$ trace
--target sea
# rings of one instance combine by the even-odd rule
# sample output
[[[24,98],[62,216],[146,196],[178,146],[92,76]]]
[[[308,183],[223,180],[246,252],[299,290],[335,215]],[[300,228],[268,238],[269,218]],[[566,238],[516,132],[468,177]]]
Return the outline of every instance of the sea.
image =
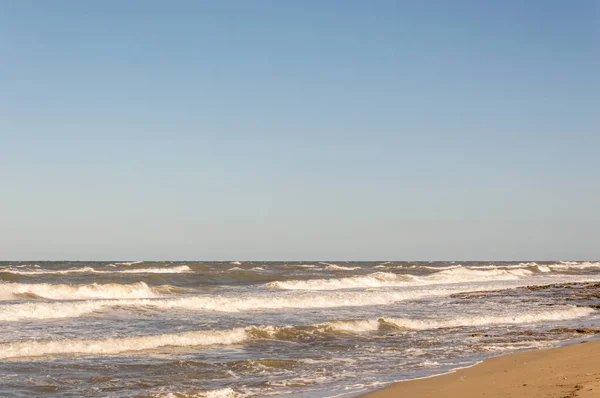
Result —
[[[430,376],[469,366],[489,357],[522,350],[551,347],[592,337],[600,326],[600,262],[588,261],[518,262],[329,262],[317,261],[291,262],[153,262],[141,261],[97,262],[0,262],[0,396],[5,397],[312,397],[354,397],[397,381]]]

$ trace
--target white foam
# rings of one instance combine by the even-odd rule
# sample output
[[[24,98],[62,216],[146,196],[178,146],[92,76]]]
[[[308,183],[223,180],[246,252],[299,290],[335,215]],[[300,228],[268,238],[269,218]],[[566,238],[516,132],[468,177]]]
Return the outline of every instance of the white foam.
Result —
[[[552,270],[546,265],[538,265],[536,266],[539,271],[543,273],[551,272]]]
[[[142,263],[145,262],[142,260],[140,261],[122,262],[114,263],[106,265],[110,267],[121,266],[129,266]]]
[[[129,284],[120,284],[116,283],[102,284],[69,285],[63,284],[49,284],[45,283],[35,284],[9,283],[0,283],[0,300],[11,300],[15,298],[15,295],[24,295],[31,294],[42,298],[51,299],[74,299],[107,298],[115,299],[124,298],[148,298],[161,296],[143,282]]]
[[[362,267],[348,267],[340,266],[335,264],[331,264],[326,267],[325,270],[330,271],[349,271],[359,269]]]
[[[476,314],[468,316],[456,317],[449,319],[421,319],[399,318],[384,318],[361,320],[332,321],[319,325],[325,328],[338,331],[359,333],[377,331],[383,326],[392,326],[400,329],[419,330],[460,327],[483,326],[503,324],[527,324],[543,322],[569,320],[588,316],[595,311],[590,308],[565,306],[559,309],[548,311],[535,311],[510,315],[497,315],[489,316]]]
[[[575,307],[567,306],[559,309],[544,311],[536,311],[521,313],[512,315],[479,315],[458,317],[450,319],[424,319],[420,320],[403,318],[382,318],[387,322],[402,328],[418,330],[471,326],[481,326],[501,324],[525,324],[541,322],[568,320],[583,317],[591,314],[596,310],[586,307]]]
[[[313,264],[290,264],[289,266],[293,267],[304,268],[317,268],[317,266]]]
[[[185,265],[177,266],[169,268],[151,268],[135,269],[115,271],[110,271],[107,273],[158,273],[162,274],[175,273],[186,273],[192,271],[189,266]]]
[[[26,275],[36,275],[55,274],[59,275],[64,274],[89,273],[97,272],[96,270],[90,267],[83,267],[81,268],[74,268],[63,270],[49,270],[45,269],[29,270],[21,270],[12,268],[4,269],[1,271],[15,274]]]
[[[446,288],[437,287],[433,289],[409,289],[401,291],[359,291],[297,292],[293,294],[265,294],[229,296],[199,296],[172,298],[142,299],[91,300],[63,302],[32,302],[0,305],[0,321],[18,321],[36,319],[55,319],[85,316],[95,312],[112,308],[117,306],[123,309],[147,308],[161,310],[181,309],[195,311],[240,312],[279,309],[328,308],[359,306],[385,305],[400,301],[430,297],[440,297],[470,289],[459,286]],[[478,286],[478,290],[495,290],[505,286],[490,285],[483,287]]]
[[[485,351],[496,352],[509,351],[513,351],[526,349],[539,348],[545,348],[554,346],[560,342],[557,340],[547,340],[545,341],[525,341],[519,342],[512,344],[490,344],[484,345],[479,348]]]
[[[409,268],[419,268],[432,270],[439,271],[452,269],[463,268],[463,266],[459,264],[458,265],[440,266],[412,266]]]
[[[15,358],[50,355],[63,354],[110,355],[126,352],[146,350],[169,346],[183,347],[189,346],[223,345],[240,343],[248,338],[244,328],[237,328],[232,330],[187,332],[178,334],[166,334],[151,336],[143,336],[100,339],[71,339],[36,341],[24,341],[0,344],[0,358]]]
[[[268,283],[265,285],[272,288],[295,290],[329,290],[355,288],[394,286],[406,284],[407,281],[414,279],[409,275],[398,275],[391,273],[378,272],[366,275],[341,278],[302,280],[276,281]]]
[[[297,338],[296,332],[323,333],[334,331],[356,333],[374,332],[383,327],[395,327],[401,329],[419,330],[471,326],[482,326],[502,324],[525,324],[552,321],[569,320],[586,316],[595,311],[590,308],[566,306],[553,310],[494,316],[478,315],[457,317],[450,319],[429,319],[385,318],[362,320],[341,320],[303,326],[255,326],[214,331],[198,331],[173,334],[97,339],[78,339],[22,341],[0,344],[0,359],[62,354],[109,355],[132,351],[146,350],[169,346],[175,347],[238,344],[250,339],[293,339]]]
[[[237,392],[230,388],[225,388],[221,389],[210,390],[199,392],[176,392],[162,393],[152,396],[159,398],[223,398],[242,397],[243,395]]]
[[[330,290],[354,288],[385,287],[413,285],[421,285],[486,281],[493,281],[516,280],[533,275],[532,271],[524,269],[505,270],[499,269],[473,270],[460,266],[452,266],[452,267],[429,275],[419,277],[407,274],[399,274],[380,272],[364,275],[340,278],[301,280],[276,281],[266,284],[267,287],[292,290]]]
[[[370,320],[358,320],[336,321],[328,322],[322,325],[328,328],[338,331],[359,333],[364,332],[378,331],[380,322],[376,319],[372,319]]]
[[[15,304],[0,304],[0,321],[20,321],[36,319],[57,319],[78,317],[98,311],[110,305],[109,303],[113,303],[117,305],[117,300],[111,301],[98,300],[94,301],[67,302],[41,303],[32,302]]]
[[[67,274],[78,274],[80,273],[87,274],[91,273],[96,274],[107,274],[130,273],[134,274],[143,273],[162,273],[166,274],[171,273],[185,273],[193,271],[186,265],[167,268],[144,268],[120,270],[99,270],[91,267],[73,268],[65,270],[50,270],[44,269],[23,271],[11,268],[1,271],[3,272],[7,272],[15,274],[26,275]]]
[[[444,270],[430,275],[421,279],[425,281],[434,281],[446,283],[451,283],[470,282],[492,280],[516,280],[533,275],[532,271],[525,269],[513,269],[507,270],[494,268],[487,270],[475,270],[464,267],[458,267],[450,269]]]
[[[567,270],[582,270],[587,269],[600,268],[600,262],[583,262],[579,263],[575,262],[561,262],[557,264],[547,266],[553,270],[558,270],[562,271]]]

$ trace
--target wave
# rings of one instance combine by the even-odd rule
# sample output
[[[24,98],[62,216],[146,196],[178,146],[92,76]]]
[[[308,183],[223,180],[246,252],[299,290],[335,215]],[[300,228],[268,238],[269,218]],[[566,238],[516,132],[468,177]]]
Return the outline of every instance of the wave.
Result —
[[[177,266],[169,268],[148,268],[138,269],[122,270],[113,272],[109,271],[108,273],[186,273],[192,271],[189,266],[185,265]]]
[[[441,271],[425,276],[416,276],[408,274],[399,274],[380,272],[373,273],[366,275],[338,278],[322,279],[300,280],[278,281],[267,283],[266,286],[272,288],[295,290],[330,290],[354,288],[384,287],[414,285],[419,285],[489,281],[516,280],[533,275],[532,271],[523,269],[507,270],[494,269],[486,270],[473,270],[463,267],[458,266]]]
[[[346,271],[359,269],[362,267],[357,266],[353,267],[349,267],[343,266],[333,263],[323,262],[318,263],[327,267],[323,268],[324,270],[331,271],[338,271],[338,270],[342,271]]]
[[[490,267],[502,269],[512,269],[527,268],[539,271],[540,272],[544,272],[572,270],[581,270],[593,268],[600,268],[600,262],[592,262],[588,261],[584,262],[566,261],[562,261],[552,264],[539,264],[535,262],[527,262],[516,264],[492,266],[469,266],[470,269],[489,269]]]
[[[307,268],[317,268],[317,266],[313,264],[288,264],[287,267]]]
[[[413,265],[408,268],[416,269],[415,268],[432,270],[437,271],[439,271],[453,269],[463,268],[463,266],[459,264],[458,265],[438,266],[427,266]],[[405,268],[401,266],[400,268]]]
[[[48,275],[55,274],[59,275],[64,274],[90,274],[88,273],[100,274],[133,273],[133,274],[142,273],[186,273],[192,271],[188,265],[179,266],[168,268],[144,268],[120,270],[99,270],[91,267],[73,268],[65,270],[46,270],[48,269],[30,270],[24,271],[11,268],[0,270],[0,272],[4,272],[22,275]]]
[[[151,397],[158,398],[227,398],[240,397],[243,395],[236,392],[230,388],[224,388],[220,389],[210,390],[199,392],[174,392],[158,393],[154,395],[151,395]]]
[[[0,344],[0,358],[4,359],[9,358],[34,357],[47,355],[68,354],[109,355],[132,351],[149,350],[169,346],[180,347],[191,346],[226,345],[240,343],[249,338],[243,327],[229,330],[188,332],[177,334],[166,334],[150,336],[144,336],[98,339],[72,339],[37,341],[25,341]]]
[[[86,316],[96,312],[117,307],[134,311],[138,308],[145,308],[157,310],[166,310],[177,309],[194,311],[237,312],[282,309],[299,309],[322,308],[355,307],[379,305],[388,305],[395,302],[432,297],[444,296],[466,291],[463,287],[455,287],[443,288],[438,287],[434,289],[412,289],[404,291],[364,291],[306,292],[290,294],[263,294],[248,296],[198,296],[173,298],[141,299],[91,300],[61,302],[33,302],[9,304],[0,304],[0,321],[20,321],[36,319],[56,319]],[[495,290],[505,287],[498,285],[477,288],[481,290]]]
[[[339,332],[348,333],[360,333],[394,329],[399,330],[418,330],[470,326],[479,326],[499,324],[525,324],[549,321],[573,319],[589,315],[594,309],[579,307],[564,307],[556,310],[497,316],[465,316],[447,320],[431,319],[417,320],[405,318],[384,318],[364,320],[341,320],[301,326],[255,326],[213,331],[196,331],[173,334],[97,339],[78,339],[23,341],[0,344],[0,359],[18,358],[60,354],[107,355],[119,354],[125,352],[148,350],[164,347],[177,347],[238,344],[250,340],[268,339],[302,341],[315,335]]]
[[[492,270],[497,269],[501,270],[522,269],[529,269],[533,271],[542,272],[552,272],[548,265],[539,264],[535,262],[527,262],[525,263],[514,264],[498,265],[469,266],[464,268],[475,270]]]
[[[69,285],[65,284],[49,284],[45,283],[35,284],[9,283],[0,283],[0,300],[8,300],[21,297],[30,298],[39,298],[59,300],[101,298],[111,299],[134,298],[149,298],[162,296],[157,292],[169,292],[169,286],[162,286],[157,289],[151,288],[144,282],[138,282],[131,284],[120,284],[116,283],[102,284]]]
[[[352,271],[356,269],[360,269],[360,267],[346,267],[339,265],[332,264],[325,267],[326,272],[327,271]]]
[[[600,268],[600,262],[583,262],[579,263],[575,262],[561,262],[556,264],[548,265],[552,270],[562,270],[560,271],[566,270],[566,271],[575,269],[576,270],[583,270],[587,269]]]
[[[58,274],[66,274],[89,273],[93,273],[98,271],[93,268],[89,267],[84,267],[80,268],[74,268],[63,270],[49,270],[45,269],[27,270],[23,270],[11,268],[3,269],[0,272],[4,272],[21,275],[35,275]]]
[[[445,328],[468,327],[495,325],[529,324],[552,321],[570,320],[584,317],[589,315],[596,310],[584,307],[564,306],[558,309],[547,311],[535,311],[510,315],[501,315],[491,316],[479,315],[465,316],[448,319],[426,319],[392,318],[384,317],[375,319],[355,320],[338,320],[304,326],[267,326],[246,328],[254,337],[285,339],[301,337],[308,334],[313,335],[323,333],[343,332],[348,333],[360,333],[390,330],[428,330]]]
[[[399,275],[391,273],[378,272],[366,275],[340,278],[301,280],[277,281],[271,282],[266,284],[267,287],[292,290],[329,290],[355,288],[395,286],[405,283],[415,277],[408,275]]]
[[[515,280],[534,275],[533,271],[526,269],[502,269],[494,268],[486,270],[476,270],[465,267],[459,267],[445,270],[435,273],[423,278],[424,281],[434,281],[446,283],[453,283],[468,282],[492,280]]]
[[[129,266],[139,264],[144,262],[142,259],[141,261],[123,262],[113,263],[106,265],[110,267],[123,266]]]
[[[596,310],[586,307],[569,307],[547,311],[538,311],[521,313],[513,315],[509,315],[487,316],[483,315],[479,316],[464,316],[446,320],[429,319],[419,320],[400,318],[384,318],[385,321],[400,328],[419,330],[473,326],[479,326],[503,324],[525,324],[552,321],[569,320],[583,317],[592,314]]]
[[[325,270],[330,271],[349,271],[354,270],[362,268],[357,266],[355,267],[348,267],[340,266],[335,264],[331,264],[326,267],[325,266]]]

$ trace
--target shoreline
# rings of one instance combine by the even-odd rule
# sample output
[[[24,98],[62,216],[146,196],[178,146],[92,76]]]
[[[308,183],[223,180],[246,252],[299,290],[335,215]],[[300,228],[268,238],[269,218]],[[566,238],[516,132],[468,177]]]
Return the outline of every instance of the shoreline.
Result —
[[[361,398],[387,398],[398,397],[431,398],[439,397],[456,398],[484,397],[488,398],[505,397],[532,397],[547,398],[551,397],[570,398],[574,397],[585,398],[600,397],[600,336],[596,336],[589,340],[577,341],[556,347],[511,353],[486,359],[472,366],[442,374],[416,379],[397,382],[387,387],[360,395]]]

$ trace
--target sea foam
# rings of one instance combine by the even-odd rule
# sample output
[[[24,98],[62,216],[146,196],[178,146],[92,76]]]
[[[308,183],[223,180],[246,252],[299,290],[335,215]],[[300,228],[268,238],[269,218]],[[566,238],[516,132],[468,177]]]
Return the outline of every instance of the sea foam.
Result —
[[[230,330],[214,331],[201,331],[176,334],[164,334],[160,335],[99,339],[71,339],[36,341],[23,341],[0,344],[0,358],[7,358],[41,356],[45,355],[66,354],[109,355],[132,351],[148,350],[168,346],[182,347],[187,346],[200,346],[222,344],[235,344],[244,341],[248,337],[244,329],[239,328]]]
[[[302,292],[282,295],[260,294],[243,296],[189,296],[174,298],[146,299],[121,299],[109,300],[105,299],[59,302],[34,302],[7,304],[0,304],[0,321],[18,321],[34,319],[55,319],[85,316],[95,312],[106,310],[117,306],[122,309],[134,310],[139,307],[160,310],[167,310],[176,309],[196,311],[234,312],[284,309],[331,308],[356,306],[387,305],[395,302],[430,297],[438,297],[468,290],[463,287],[453,287],[447,288],[437,287],[433,289],[415,289],[399,291],[346,291],[324,292]],[[501,286],[491,286],[480,287],[479,290],[496,289]]]
[[[0,269],[0,272],[5,272],[22,275],[50,275],[54,274],[58,275],[71,274],[116,274],[123,273],[127,274],[148,273],[170,274],[191,272],[190,266],[185,265],[179,266],[165,268],[143,268],[119,270],[101,270],[90,267],[73,268],[64,270],[50,270],[46,269],[30,270],[25,271],[12,268]]]
[[[302,340],[305,336],[336,332],[353,333],[361,333],[393,329],[406,329],[419,330],[456,327],[482,326],[500,324],[525,324],[549,321],[566,320],[583,317],[593,312],[591,308],[565,306],[559,309],[544,311],[539,311],[509,315],[488,316],[482,315],[464,316],[447,319],[428,319],[384,318],[364,320],[343,320],[300,326],[254,326],[212,331],[196,331],[173,334],[96,339],[77,339],[22,341],[0,344],[0,358],[18,358],[60,354],[111,355],[132,351],[148,350],[170,346],[175,347],[240,344],[250,339]]]
[[[78,285],[56,284],[41,283],[37,284],[7,283],[0,283],[0,300],[11,300],[23,295],[26,298],[41,298],[59,300],[82,299],[100,298],[109,299],[136,298],[149,298],[162,296],[144,282],[129,284],[120,284],[116,283],[100,284],[95,283],[91,284]],[[168,290],[163,287],[160,290],[164,292]]]
[[[408,274],[398,274],[383,272],[379,272],[363,275],[340,278],[320,279],[277,281],[268,283],[265,285],[272,288],[294,290],[330,290],[356,288],[383,287],[453,283],[488,281],[497,281],[516,280],[533,275],[532,271],[524,269],[505,270],[501,269],[475,270],[459,266],[452,267],[426,276],[416,276]]]

